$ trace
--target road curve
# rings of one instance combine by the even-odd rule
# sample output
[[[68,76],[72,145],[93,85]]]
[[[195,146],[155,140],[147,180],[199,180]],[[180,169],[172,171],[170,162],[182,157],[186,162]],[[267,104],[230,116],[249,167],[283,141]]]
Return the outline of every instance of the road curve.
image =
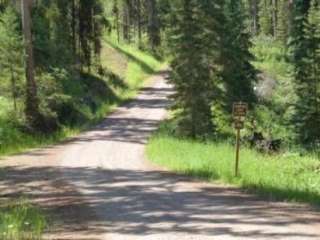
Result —
[[[31,197],[38,203],[46,207],[59,221],[52,221],[52,231],[45,237],[49,239],[108,240],[220,240],[247,239],[316,240],[320,239],[320,216],[313,208],[303,205],[266,202],[254,196],[246,194],[235,188],[221,186],[201,182],[159,170],[145,160],[144,149],[149,136],[157,127],[160,121],[166,117],[166,108],[170,103],[167,98],[173,91],[165,81],[166,73],[160,73],[154,77],[150,86],[143,89],[135,100],[121,107],[93,129],[66,143],[5,159],[0,164],[4,173],[0,179],[1,198],[11,198],[22,193]]]

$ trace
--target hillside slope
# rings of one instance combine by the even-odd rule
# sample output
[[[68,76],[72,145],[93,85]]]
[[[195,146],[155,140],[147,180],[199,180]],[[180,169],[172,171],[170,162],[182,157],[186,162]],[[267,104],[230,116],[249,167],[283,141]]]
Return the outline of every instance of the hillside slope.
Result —
[[[112,109],[136,95],[138,90],[149,76],[161,68],[162,62],[156,59],[152,55],[125,44],[120,45],[109,40],[105,39],[101,60],[102,68],[98,71],[93,70],[79,75],[67,75],[62,70],[55,74],[56,78],[51,80],[57,82],[63,87],[63,96],[57,95],[58,102],[55,107],[56,111],[54,114],[58,115],[60,127],[59,130],[47,135],[39,134],[31,134],[26,131],[21,123],[22,122],[12,121],[12,104],[4,98],[0,98],[0,104],[1,108],[0,115],[0,155],[14,154],[30,148],[34,148],[43,146],[57,142],[76,134],[104,118]],[[40,86],[43,79],[38,79]]]

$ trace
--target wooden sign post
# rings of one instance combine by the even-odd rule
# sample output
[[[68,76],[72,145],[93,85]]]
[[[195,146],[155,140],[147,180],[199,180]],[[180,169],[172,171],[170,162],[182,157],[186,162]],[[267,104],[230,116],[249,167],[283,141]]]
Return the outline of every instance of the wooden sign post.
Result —
[[[233,104],[233,110],[234,126],[237,131],[236,148],[236,154],[235,173],[236,178],[239,174],[239,167],[240,149],[240,130],[244,128],[244,124],[245,118],[247,114],[248,108],[248,103],[238,102]]]

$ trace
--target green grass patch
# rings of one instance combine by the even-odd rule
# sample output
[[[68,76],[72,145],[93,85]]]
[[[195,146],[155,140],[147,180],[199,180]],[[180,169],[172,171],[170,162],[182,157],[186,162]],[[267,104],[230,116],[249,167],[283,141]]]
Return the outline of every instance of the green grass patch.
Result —
[[[32,135],[20,130],[14,126],[7,122],[6,122],[1,125],[0,134],[0,140],[1,138],[0,147],[0,156],[6,155],[10,155],[20,153],[29,149],[43,147],[62,141],[67,138],[77,135],[81,130],[81,128],[68,128],[66,127],[49,135],[43,134],[34,134]]]
[[[234,176],[235,149],[232,145],[225,143],[205,143],[184,139],[180,139],[169,136],[164,128],[158,133],[152,137],[147,147],[147,154],[150,160],[159,165],[176,172],[203,179],[210,181],[217,181],[222,183],[231,184],[250,190],[263,196],[267,199],[274,200],[280,200],[304,202],[320,205],[320,158],[312,154],[302,156],[296,153],[284,153],[276,155],[264,155],[248,148],[241,148],[240,173],[239,177]]]
[[[57,71],[50,75],[43,75],[39,83],[41,88],[45,88],[46,84],[57,81],[63,88],[64,95],[55,96],[55,100],[59,114],[61,126],[60,130],[49,135],[35,134],[30,134],[19,127],[19,122],[10,117],[10,101],[3,97],[0,100],[0,155],[8,155],[22,152],[28,149],[46,146],[58,142],[75,135],[100,121],[118,106],[133,98],[151,75],[160,70],[163,65],[162,61],[158,60],[150,54],[142,51],[133,46],[123,44],[119,45],[110,40],[106,39],[101,60],[104,70],[102,75],[92,71],[91,73],[83,74],[75,79],[70,75],[64,71]],[[46,99],[45,95],[39,98]],[[63,105],[59,104],[63,101]]]
[[[40,210],[29,203],[25,200],[21,200],[6,206],[0,207],[0,239],[7,240],[21,240],[25,239],[32,240],[36,240],[40,239],[47,225],[46,219],[44,215]]]

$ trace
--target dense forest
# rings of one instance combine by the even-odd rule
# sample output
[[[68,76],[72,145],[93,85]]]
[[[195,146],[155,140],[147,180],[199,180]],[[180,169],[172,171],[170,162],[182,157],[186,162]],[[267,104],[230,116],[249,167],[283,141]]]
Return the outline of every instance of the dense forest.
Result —
[[[320,204],[320,0],[0,0],[0,158],[0,208],[0,239],[40,239],[44,232],[51,231],[60,234],[76,232],[84,235],[72,239],[89,238],[103,232],[103,238],[119,239],[132,239],[152,236],[177,239],[186,235],[188,239],[206,239],[207,235],[231,238],[317,238],[318,226],[313,227],[320,215],[311,216],[315,210],[294,205],[272,203],[277,200]],[[235,122],[234,103],[248,107],[247,113],[241,116],[244,122]],[[166,170],[214,182],[212,186],[171,174]],[[158,166],[165,167],[166,172],[149,166],[145,161],[145,156]],[[237,142],[236,161],[234,165],[234,147]],[[246,189],[245,194],[230,186]],[[304,235],[296,234],[300,226]],[[168,119],[163,118],[167,111]]]
[[[20,1],[0,0],[0,86],[1,106],[7,110],[1,115],[2,133],[1,137],[3,144],[11,136],[5,128],[14,128],[29,134],[51,134],[66,126],[81,124],[98,112],[102,102],[110,101],[109,91],[110,78],[116,78],[102,63],[104,45],[110,44],[129,44],[149,53],[160,59],[165,59],[171,63],[171,81],[175,89],[173,112],[175,134],[199,139],[218,138],[232,134],[232,103],[239,101],[247,102],[251,106],[247,129],[259,128],[263,132],[283,138],[286,143],[315,147],[320,141],[320,6],[319,0],[244,0],[240,1],[230,0],[205,1],[193,0],[114,0],[110,1],[94,0],[28,0]],[[275,78],[276,84],[270,99],[259,96],[259,83],[267,76]],[[262,65],[275,60],[277,67],[268,68]],[[280,68],[280,73],[274,70]]]

